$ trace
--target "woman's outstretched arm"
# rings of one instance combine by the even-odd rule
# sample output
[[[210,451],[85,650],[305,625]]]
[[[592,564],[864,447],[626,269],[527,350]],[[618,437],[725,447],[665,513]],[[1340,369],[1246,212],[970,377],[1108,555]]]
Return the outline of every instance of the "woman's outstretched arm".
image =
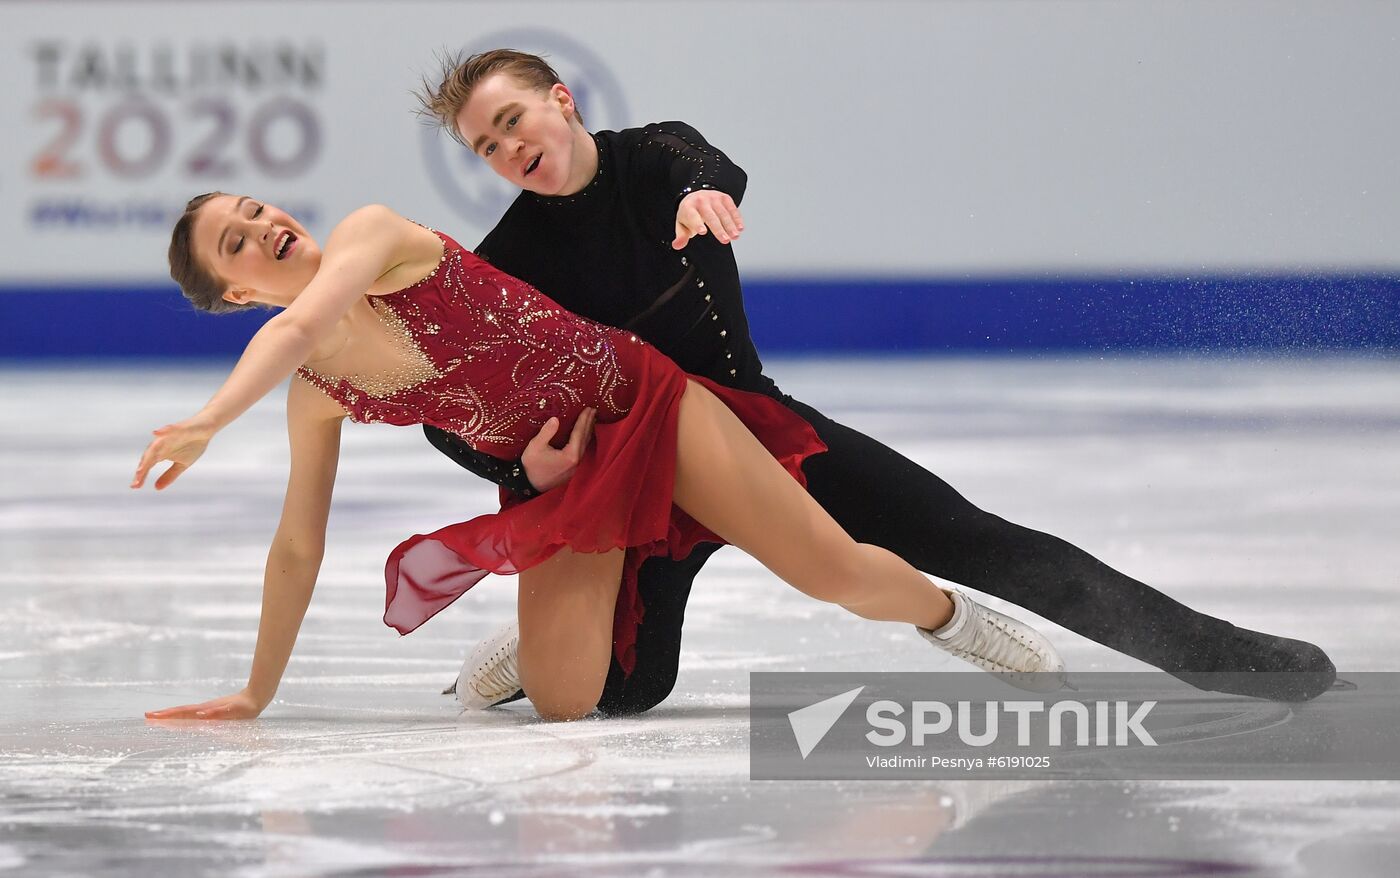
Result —
[[[150,469],[162,460],[171,460],[173,465],[157,479],[157,490],[168,486],[201,455],[212,437],[293,373],[310,355],[318,341],[330,332],[355,301],[366,294],[376,281],[408,258],[415,238],[425,232],[384,206],[372,205],[358,209],[339,223],[327,240],[319,270],[305,290],[287,308],[267,322],[250,341],[226,382],[193,418],[160,428],[139,462],[131,487],[141,488]]]
[[[301,379],[294,379],[288,398],[288,423],[291,446],[291,469],[281,518],[266,563],[259,630],[248,685],[240,692],[205,702],[146,713],[150,719],[240,719],[257,717],[274,697],[291,654],[312,594],[324,551],[326,527],[337,468],[343,410]]]

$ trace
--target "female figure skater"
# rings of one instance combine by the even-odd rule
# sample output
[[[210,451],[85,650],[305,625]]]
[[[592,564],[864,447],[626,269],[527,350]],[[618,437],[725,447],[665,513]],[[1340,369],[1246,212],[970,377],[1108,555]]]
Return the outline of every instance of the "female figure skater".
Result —
[[[1058,689],[1064,668],[1050,643],[1031,628],[939,588],[891,552],[852,540],[803,490],[802,460],[826,449],[809,425],[773,399],[687,375],[638,336],[575,316],[524,283],[483,262],[448,237],[412,223],[381,206],[362,207],[339,223],[321,250],[294,217],[250,198],[214,193],[193,199],[172,233],[171,273],[196,306],[217,312],[259,303],[284,309],[256,333],[226,383],[195,417],[156,430],[131,483],[139,489],[155,464],[172,462],[154,485],[165,489],[198,459],[214,435],[295,371],[287,402],[292,465],[283,512],[268,558],[259,633],[248,685],[235,695],[147,714],[153,718],[250,718],[274,698],[320,569],[342,420],[431,425],[458,435],[475,449],[509,461],[554,417],[574,439],[593,433],[570,480],[525,504],[505,493],[502,511],[411,538],[393,550],[386,566],[386,623],[406,634],[456,599],[487,573],[520,574],[518,671],[525,692],[543,718],[576,719],[595,709],[613,656],[628,670],[640,616],[635,574],[643,559],[663,553],[681,558],[701,541],[737,544],[797,589],[869,619],[910,622],[932,643],[1026,688]]]

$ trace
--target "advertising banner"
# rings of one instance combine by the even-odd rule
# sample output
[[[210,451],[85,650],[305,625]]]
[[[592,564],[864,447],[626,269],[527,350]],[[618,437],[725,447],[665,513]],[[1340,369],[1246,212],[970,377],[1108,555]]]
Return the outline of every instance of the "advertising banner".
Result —
[[[212,190],[249,194],[289,210],[320,236],[354,207],[377,202],[474,246],[515,194],[480,161],[416,113],[416,90],[439,79],[442,57],[503,46],[545,54],[572,88],[590,129],[613,129],[680,118],[748,172],[739,262],[755,304],[756,335],[770,347],[1033,349],[1273,344],[1395,346],[1400,227],[1400,175],[1394,174],[1400,115],[1381,112],[1398,71],[1391,35],[1400,29],[1400,7],[1392,4],[1172,4],[969,2],[538,2],[77,2],[0,2],[0,118],[0,316],[9,328],[0,355],[94,353],[93,337],[61,337],[30,317],[42,292],[97,293],[102,324],[119,318],[121,291],[171,293],[164,263],[170,224],[189,197]],[[1114,327],[1115,302],[1167,318]],[[122,351],[169,353],[165,330]],[[1264,284],[1222,291],[1218,284],[1245,275]]]

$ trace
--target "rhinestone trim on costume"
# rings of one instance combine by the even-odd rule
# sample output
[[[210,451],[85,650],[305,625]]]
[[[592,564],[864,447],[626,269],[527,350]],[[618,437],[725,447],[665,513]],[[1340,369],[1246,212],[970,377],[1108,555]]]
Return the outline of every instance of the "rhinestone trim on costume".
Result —
[[[406,368],[379,375],[326,376],[304,366],[298,374],[343,406],[354,421],[406,424],[426,423],[451,432],[487,453],[520,446],[550,417],[575,412],[586,405],[597,407],[601,413],[620,414],[627,410],[617,392],[629,385],[617,357],[616,340],[642,344],[636,336],[607,328],[564,310],[524,282],[467,264],[465,252],[444,242],[444,254],[434,272],[406,289],[371,299],[371,304],[412,361]]]

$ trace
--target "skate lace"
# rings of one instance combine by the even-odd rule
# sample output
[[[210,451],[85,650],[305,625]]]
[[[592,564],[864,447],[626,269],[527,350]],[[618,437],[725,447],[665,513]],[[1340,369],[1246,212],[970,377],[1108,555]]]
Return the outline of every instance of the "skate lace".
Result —
[[[968,602],[975,618],[969,620],[960,634],[944,644],[948,651],[987,670],[1010,673],[1031,673],[1046,670],[1045,657],[1041,650],[1027,639],[1024,633],[1006,619],[988,614],[976,602]]]
[[[516,648],[513,640],[499,647],[469,680],[471,688],[483,698],[503,697],[512,694],[519,686],[519,677],[516,664]]]

